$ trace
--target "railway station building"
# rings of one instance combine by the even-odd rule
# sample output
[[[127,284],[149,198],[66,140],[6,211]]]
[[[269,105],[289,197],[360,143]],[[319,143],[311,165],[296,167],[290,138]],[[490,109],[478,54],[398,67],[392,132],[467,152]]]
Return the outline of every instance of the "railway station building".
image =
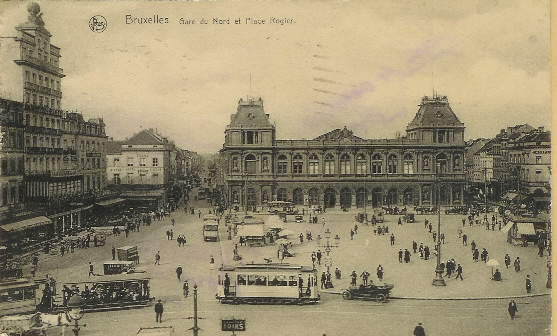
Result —
[[[415,117],[407,126],[405,136],[393,139],[363,139],[345,127],[336,129],[309,140],[276,140],[276,130],[264,108],[262,99],[239,100],[237,109],[225,131],[225,138],[219,161],[226,204],[251,208],[264,207],[268,201],[290,201],[299,206],[311,206],[329,208],[379,207],[434,206],[439,198],[441,206],[463,205],[466,180],[464,161],[465,152],[464,125],[453,111],[446,96],[423,97]]]

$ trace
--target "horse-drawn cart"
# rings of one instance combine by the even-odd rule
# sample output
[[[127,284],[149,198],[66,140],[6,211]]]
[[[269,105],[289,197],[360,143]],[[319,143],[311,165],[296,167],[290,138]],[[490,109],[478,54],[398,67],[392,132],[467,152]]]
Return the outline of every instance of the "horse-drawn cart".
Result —
[[[0,318],[0,335],[19,336],[46,335],[46,330],[49,326],[41,322],[40,313],[33,313],[35,314],[23,315],[5,316]]]

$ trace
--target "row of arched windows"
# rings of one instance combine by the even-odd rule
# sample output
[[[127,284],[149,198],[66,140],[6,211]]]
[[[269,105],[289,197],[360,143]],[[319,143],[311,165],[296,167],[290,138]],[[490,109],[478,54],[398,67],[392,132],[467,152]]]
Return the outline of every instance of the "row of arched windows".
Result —
[[[321,159],[315,154],[310,154],[307,159],[307,174],[312,175],[322,174],[327,175],[332,175],[337,174],[336,169],[338,169],[338,174],[343,175],[355,174],[362,175],[371,172],[371,174],[414,174],[416,170],[414,155],[407,153],[402,156],[401,162],[397,154],[387,154],[385,162],[385,156],[380,154],[373,154],[371,157],[371,169],[369,169],[366,154],[357,154],[355,162],[355,168],[351,156],[345,153],[340,156],[338,168],[337,168],[334,154],[326,154],[323,159],[322,173],[320,169]],[[304,169],[306,161],[301,154],[295,154],[292,158],[290,173],[295,174],[302,174],[306,173]],[[447,173],[450,171],[449,164],[449,160],[446,154],[442,153],[436,156],[436,164],[437,168],[440,173]],[[276,169],[277,174],[288,174],[289,170],[288,157],[283,154],[277,156]],[[249,173],[256,173],[256,157],[252,154],[247,154],[244,159],[244,170]],[[431,155],[423,155],[421,162],[421,170],[430,172],[433,168],[430,162],[431,160]],[[452,157],[452,171],[462,171],[462,165],[461,155],[457,154]],[[269,171],[269,160],[267,156],[262,157],[261,171],[265,172]],[[232,158],[232,171],[239,171],[238,157]]]

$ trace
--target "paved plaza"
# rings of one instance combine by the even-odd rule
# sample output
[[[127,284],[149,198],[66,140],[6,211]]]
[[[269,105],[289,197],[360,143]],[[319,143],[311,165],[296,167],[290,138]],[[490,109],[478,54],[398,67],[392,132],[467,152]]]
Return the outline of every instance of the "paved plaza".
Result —
[[[217,271],[210,267],[210,256],[214,257],[216,265],[232,263],[234,240],[228,240],[225,227],[221,224],[221,242],[204,242],[202,236],[202,222],[197,213],[197,207],[203,205],[202,214],[208,214],[207,203],[197,202],[195,215],[186,214],[182,209],[161,221],[155,221],[149,226],[141,226],[140,232],[131,232],[129,236],[109,237],[105,246],[78,250],[63,256],[41,255],[38,276],[48,273],[60,282],[87,275],[89,260],[95,265],[95,273],[102,273],[102,262],[111,260],[111,246],[138,245],[141,268],[151,276],[151,295],[165,303],[164,325],[174,327],[177,334],[189,334],[193,321],[187,317],[193,316],[193,284],[198,284],[199,294],[200,335],[231,334],[220,331],[220,318],[246,318],[247,331],[237,334],[246,335],[411,335],[415,323],[422,322],[428,334],[477,335],[549,335],[550,315],[550,290],[546,288],[547,274],[546,257],[537,256],[537,248],[514,246],[506,242],[506,234],[501,231],[487,231],[484,226],[462,227],[461,215],[441,215],[441,226],[446,238],[441,250],[443,263],[450,257],[463,266],[463,281],[445,277],[446,287],[432,286],[436,261],[434,254],[429,260],[420,259],[419,254],[412,254],[410,263],[398,262],[398,249],[412,249],[412,242],[423,243],[433,251],[433,237],[423,225],[426,218],[437,227],[437,215],[416,215],[416,222],[397,225],[398,216],[387,215],[384,225],[389,227],[389,233],[384,235],[373,233],[378,227],[355,222],[356,209],[346,212],[331,210],[319,215],[319,224],[308,223],[306,214],[304,223],[295,223],[292,216],[283,228],[299,233],[312,232],[313,241],[300,243],[296,237],[291,237],[294,256],[282,262],[311,265],[311,253],[320,249],[325,256],[325,238],[318,246],[317,235],[324,237],[327,229],[340,237],[339,246],[331,248],[332,270],[338,267],[343,275],[341,280],[333,280],[334,288],[321,291],[321,302],[313,306],[290,306],[222,305],[215,299]],[[117,327],[118,335],[134,335],[140,327],[155,326],[153,307],[138,309],[87,314],[82,321],[88,325],[81,330],[82,335],[113,335]],[[359,275],[366,269],[371,275],[371,279],[377,284],[376,269],[380,263],[384,269],[384,282],[395,286],[391,293],[393,299],[386,303],[343,300],[339,293],[349,285],[351,272],[355,270]],[[464,247],[456,232],[460,227],[468,237],[468,242],[475,241],[480,251],[485,247],[489,253],[489,258],[499,260],[503,281],[497,282],[490,280],[492,269],[484,263],[473,261],[470,245]],[[262,263],[266,257],[278,262],[276,243],[263,247],[237,247],[244,263]],[[174,270],[179,264],[185,269],[181,279],[190,279],[190,296],[184,299]],[[506,309],[510,296],[519,303],[519,317],[511,322]],[[504,266],[504,256],[507,252],[513,261],[518,255],[522,261],[520,273]],[[187,240],[186,247],[178,247],[176,240],[167,240],[166,231],[172,229],[175,237],[183,233]],[[524,285],[527,273],[532,277],[534,291],[528,296]],[[154,255],[159,250],[161,255],[161,265],[154,265]],[[351,240],[350,231],[356,223],[360,228]],[[323,265],[316,265],[319,274],[327,269]],[[391,232],[395,237],[395,245],[390,244]],[[268,214],[254,214],[265,219]],[[60,330],[51,330],[51,334],[59,334]],[[175,218],[175,225],[171,226],[171,218]]]

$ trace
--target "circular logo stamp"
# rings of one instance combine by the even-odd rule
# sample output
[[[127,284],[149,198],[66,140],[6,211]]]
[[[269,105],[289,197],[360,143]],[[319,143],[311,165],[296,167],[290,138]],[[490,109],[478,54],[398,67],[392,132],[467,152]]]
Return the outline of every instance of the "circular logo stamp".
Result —
[[[105,18],[103,16],[99,15],[95,15],[90,19],[89,23],[89,27],[92,31],[96,33],[100,33],[106,30],[107,26],[107,22]]]

